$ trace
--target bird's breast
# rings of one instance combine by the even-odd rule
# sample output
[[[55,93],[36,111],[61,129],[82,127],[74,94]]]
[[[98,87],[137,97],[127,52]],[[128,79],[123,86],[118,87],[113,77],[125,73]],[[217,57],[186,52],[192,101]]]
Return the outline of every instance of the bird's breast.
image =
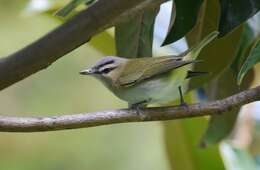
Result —
[[[113,90],[114,94],[121,99],[126,101],[131,104],[138,103],[144,101],[150,101],[150,103],[163,103],[175,100],[179,95],[178,92],[178,86],[180,86],[185,78],[186,74],[185,76],[178,75],[176,78],[172,72],[169,72],[169,73],[158,76],[141,82],[129,87],[118,88]]]

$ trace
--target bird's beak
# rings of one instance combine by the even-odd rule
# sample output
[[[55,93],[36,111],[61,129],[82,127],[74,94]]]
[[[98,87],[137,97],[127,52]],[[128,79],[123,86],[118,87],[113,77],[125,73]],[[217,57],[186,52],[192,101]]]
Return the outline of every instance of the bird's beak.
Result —
[[[83,70],[79,72],[81,75],[90,75],[98,73],[97,72],[95,69],[91,68],[89,69]]]

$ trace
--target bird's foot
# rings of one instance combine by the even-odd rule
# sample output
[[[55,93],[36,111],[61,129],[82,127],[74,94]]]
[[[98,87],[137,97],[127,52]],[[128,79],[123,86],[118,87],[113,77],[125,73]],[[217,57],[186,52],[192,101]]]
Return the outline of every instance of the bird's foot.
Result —
[[[142,113],[142,109],[146,108],[147,105],[150,100],[151,99],[143,101],[137,103],[131,104],[129,108],[136,110],[136,112],[138,116],[138,118],[139,116],[141,120],[145,120],[146,117],[147,116]]]
[[[187,107],[188,106],[184,100],[183,94],[182,93],[181,86],[178,87],[178,88],[180,96],[180,106]]]

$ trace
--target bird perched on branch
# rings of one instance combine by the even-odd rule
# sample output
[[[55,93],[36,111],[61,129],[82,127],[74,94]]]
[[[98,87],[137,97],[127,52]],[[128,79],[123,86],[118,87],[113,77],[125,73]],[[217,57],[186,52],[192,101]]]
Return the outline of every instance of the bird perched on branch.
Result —
[[[128,59],[115,56],[108,56],[101,59],[93,66],[80,72],[83,75],[92,75],[98,79],[110,90],[118,97],[123,100],[128,102],[131,107],[141,107],[150,104],[166,103],[171,102],[177,99],[180,93],[181,104],[185,104],[183,98],[181,87],[185,80],[189,78],[203,74],[204,72],[198,72],[192,71],[192,64],[196,63],[201,61],[197,60],[196,59],[203,47],[217,37],[218,33],[219,32],[215,31],[206,36],[201,42],[185,52],[177,56],[172,55],[168,56],[155,57],[151,57]]]

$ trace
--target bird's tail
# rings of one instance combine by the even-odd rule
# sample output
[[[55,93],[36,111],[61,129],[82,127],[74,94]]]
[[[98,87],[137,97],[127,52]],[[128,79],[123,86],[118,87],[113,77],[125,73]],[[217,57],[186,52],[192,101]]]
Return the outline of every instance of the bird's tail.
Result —
[[[185,52],[183,54],[184,57],[183,60],[195,60],[198,56],[201,50],[214,39],[216,38],[219,33],[218,31],[213,31],[215,32],[212,32],[208,35],[200,42]]]

